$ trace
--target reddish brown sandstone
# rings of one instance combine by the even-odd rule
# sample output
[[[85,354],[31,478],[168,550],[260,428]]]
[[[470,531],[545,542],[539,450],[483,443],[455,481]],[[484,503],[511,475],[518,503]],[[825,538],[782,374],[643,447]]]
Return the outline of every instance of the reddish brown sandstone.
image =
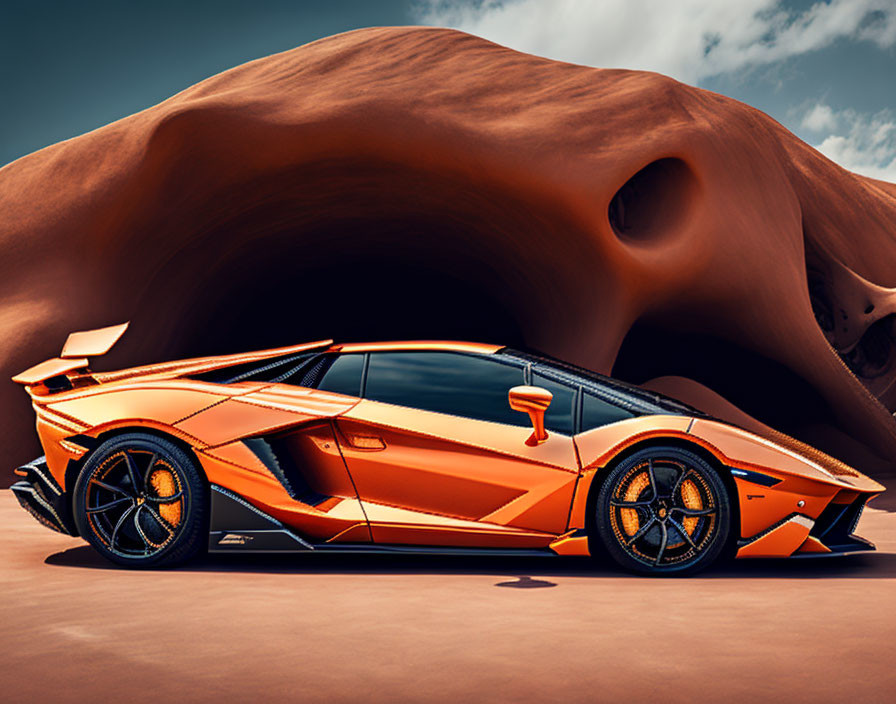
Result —
[[[126,365],[168,357],[256,348],[316,338],[456,337],[522,344],[639,382],[662,376],[683,395],[725,414],[727,406],[711,402],[716,393],[758,419],[833,451],[873,474],[892,466],[896,440],[896,351],[893,344],[896,274],[896,186],[850,174],[822,156],[768,117],[741,103],[652,73],[586,68],[525,55],[462,33],[441,29],[385,28],[340,35],[235,68],[126,119],[20,159],[0,170],[0,369],[5,377],[58,352],[68,331],[134,320],[129,336],[106,363]],[[10,383],[0,385],[1,443],[7,465],[36,453],[25,395]]]

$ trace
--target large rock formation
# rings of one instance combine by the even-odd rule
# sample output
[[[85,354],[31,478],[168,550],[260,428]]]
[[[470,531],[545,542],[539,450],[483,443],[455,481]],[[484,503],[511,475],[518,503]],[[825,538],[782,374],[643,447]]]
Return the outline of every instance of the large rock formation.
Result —
[[[310,339],[467,338],[523,345],[674,393],[750,425],[747,414],[832,452],[873,474],[892,468],[896,454],[896,369],[893,328],[896,287],[896,187],[849,173],[821,156],[767,116],[739,102],[652,73],[586,68],[525,55],[456,31],[387,27],[336,36],[226,71],[136,115],[23,158],[0,170],[0,368],[4,378],[58,352],[68,331],[133,320],[126,341],[101,364],[121,366],[180,356],[243,350]],[[0,386],[0,446],[7,466],[36,453],[26,395],[8,382]]]

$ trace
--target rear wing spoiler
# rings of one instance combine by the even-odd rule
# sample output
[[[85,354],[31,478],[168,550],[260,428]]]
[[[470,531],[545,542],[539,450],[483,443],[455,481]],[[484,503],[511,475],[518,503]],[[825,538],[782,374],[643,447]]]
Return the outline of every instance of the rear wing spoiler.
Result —
[[[100,329],[70,333],[58,358],[52,358],[34,366],[12,377],[12,381],[28,386],[40,383],[48,379],[81,369],[87,368],[89,364],[89,357],[101,356],[109,352],[127,330],[129,322]]]

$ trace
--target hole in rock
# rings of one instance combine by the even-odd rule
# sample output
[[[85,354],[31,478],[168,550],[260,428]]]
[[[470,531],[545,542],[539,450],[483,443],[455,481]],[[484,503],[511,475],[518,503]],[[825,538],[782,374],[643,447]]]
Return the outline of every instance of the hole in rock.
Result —
[[[691,170],[682,160],[675,158],[665,158],[652,162],[640,170],[625,183],[614,196],[609,205],[608,216],[613,230],[620,238],[635,241],[647,241],[674,230],[687,215],[693,205],[697,189],[697,181]]]
[[[870,382],[890,373],[896,366],[896,315],[888,315],[876,321],[866,329],[856,344],[850,347],[839,338],[837,316],[845,333],[849,330],[847,322],[850,318],[859,318],[856,310],[848,311],[843,303],[836,300],[833,292],[835,288],[831,279],[830,268],[819,253],[807,242],[806,264],[807,268],[807,280],[811,305],[815,319],[829,343],[853,374],[864,382]],[[866,316],[875,310],[874,304],[868,304],[863,311]],[[866,384],[873,394],[877,383]]]
[[[856,375],[863,379],[873,379],[881,376],[892,370],[894,363],[894,323],[896,316],[891,314],[882,318],[869,326],[856,345],[849,351],[840,353],[841,358]]]

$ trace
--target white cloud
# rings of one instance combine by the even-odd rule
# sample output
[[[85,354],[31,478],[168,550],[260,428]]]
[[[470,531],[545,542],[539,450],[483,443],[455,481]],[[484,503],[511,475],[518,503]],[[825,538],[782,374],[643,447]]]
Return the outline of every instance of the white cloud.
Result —
[[[896,0],[824,0],[797,15],[783,8],[782,0],[485,0],[421,0],[415,5],[419,20],[427,24],[455,27],[525,52],[586,65],[652,70],[695,84],[708,77],[745,70],[827,47],[839,39],[870,41],[884,48],[896,45]]]
[[[825,130],[830,130],[835,128],[837,123],[833,110],[828,106],[824,104],[818,103],[809,110],[803,118],[802,123],[803,127],[814,132],[821,132]]]
[[[807,111],[802,123],[805,128],[815,133],[821,139],[814,147],[834,161],[854,172],[896,184],[896,116],[888,109],[872,115],[862,114],[850,109],[835,111],[825,104],[816,104]]]

